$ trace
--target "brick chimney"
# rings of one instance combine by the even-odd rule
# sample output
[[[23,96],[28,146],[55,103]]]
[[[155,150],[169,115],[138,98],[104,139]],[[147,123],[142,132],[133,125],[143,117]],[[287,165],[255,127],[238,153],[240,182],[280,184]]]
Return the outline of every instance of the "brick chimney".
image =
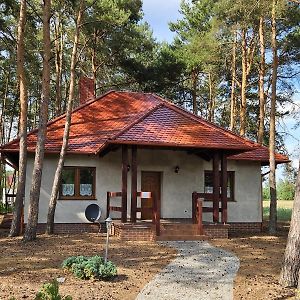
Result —
[[[90,100],[94,99],[95,97],[94,88],[95,90],[94,81],[94,80],[90,78],[83,76],[79,78],[79,95],[80,105],[84,104]]]

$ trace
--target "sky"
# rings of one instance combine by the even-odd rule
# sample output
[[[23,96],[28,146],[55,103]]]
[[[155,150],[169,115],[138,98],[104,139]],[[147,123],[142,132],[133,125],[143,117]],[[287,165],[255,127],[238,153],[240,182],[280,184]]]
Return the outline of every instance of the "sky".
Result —
[[[180,9],[180,0],[143,0],[144,20],[148,22],[152,28],[154,37],[159,41],[164,41],[171,42],[175,34],[169,30],[168,22],[175,21],[181,18]],[[294,111],[294,114],[290,114],[285,118],[284,122],[280,122],[276,129],[280,132],[286,132],[285,144],[288,150],[290,159],[293,161],[293,165],[297,168],[298,164],[300,145],[300,125],[295,130],[294,126],[296,125],[295,115],[298,111],[298,116],[300,116],[300,78],[298,83],[297,81],[298,91],[294,96],[293,101],[297,104],[289,107],[290,111]]]
[[[158,41],[164,41],[171,42],[173,38],[174,34],[170,31],[168,26],[168,22],[175,21],[181,17],[179,10],[180,8],[180,0],[143,0],[144,20],[148,22],[151,26],[153,30],[154,35]]]

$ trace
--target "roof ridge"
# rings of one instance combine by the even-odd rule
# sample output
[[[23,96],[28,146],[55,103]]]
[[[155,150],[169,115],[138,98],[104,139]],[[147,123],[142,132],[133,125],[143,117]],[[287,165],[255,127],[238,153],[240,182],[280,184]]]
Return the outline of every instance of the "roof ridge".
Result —
[[[143,120],[162,105],[162,102],[159,98],[160,102],[152,108],[147,111],[140,117],[128,125],[126,126],[117,133],[111,137],[107,138],[105,142],[95,153],[96,154],[100,153],[100,152],[110,141],[115,140],[121,135]],[[115,91],[116,94],[122,94],[122,96],[124,96],[123,94],[133,93],[136,94],[143,94],[149,96],[149,95],[154,96],[150,93],[135,92],[121,91]]]
[[[255,147],[262,146],[257,143],[247,138],[241,136],[223,127],[206,120],[199,116],[193,114],[187,110],[175,104],[170,101],[165,99],[158,95],[152,93],[153,96],[159,98],[159,100],[163,102],[164,104],[165,105],[171,109],[176,110],[176,111],[201,123],[201,124],[206,123],[204,124],[214,128],[220,129],[227,135],[232,135],[247,142],[251,144]]]
[[[111,90],[101,95],[96,98],[92,99],[89,101],[75,108],[71,113],[72,114],[77,111],[97,101],[110,94],[111,93],[116,92],[115,90]],[[46,125],[47,128],[50,124],[51,125],[59,120],[63,119],[66,115],[66,113],[56,117],[53,119],[48,121]],[[5,144],[0,146],[0,149],[4,147],[12,144],[20,140],[19,136],[11,141]],[[32,134],[36,132],[38,132],[38,128],[35,128],[27,132],[27,137]]]
[[[116,139],[121,135],[123,134],[134,126],[142,121],[146,118],[152,113],[164,104],[160,103],[159,103],[149,110],[147,112],[137,119],[130,124],[126,126],[120,131],[112,137],[110,138],[108,138],[108,140],[112,140]]]

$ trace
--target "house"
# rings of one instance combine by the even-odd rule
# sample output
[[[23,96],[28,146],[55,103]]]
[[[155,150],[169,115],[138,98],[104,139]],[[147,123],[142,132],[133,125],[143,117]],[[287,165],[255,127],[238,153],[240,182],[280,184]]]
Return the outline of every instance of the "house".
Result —
[[[226,236],[233,231],[260,231],[262,222],[261,166],[268,164],[269,156],[268,149],[190,113],[154,94],[112,91],[84,103],[73,111],[69,142],[55,216],[55,232],[78,231],[94,231],[95,227],[85,219],[85,210],[88,205],[94,203],[98,204],[102,211],[102,222],[109,212],[115,221],[115,234],[125,239],[153,239],[157,235],[162,235],[168,224],[182,224],[182,230],[191,230],[189,234],[195,234],[193,224],[197,221],[204,225],[204,232],[213,236]],[[65,114],[47,123],[47,137],[40,198],[38,222],[41,230],[45,227],[49,199],[61,144],[65,122]],[[34,158],[37,130],[28,133],[28,154],[25,208],[25,224],[27,219],[28,202]],[[17,166],[19,146],[17,139],[1,147],[1,154]],[[276,164],[288,162],[287,156],[276,153]],[[151,222],[143,221],[152,219],[155,224],[155,231]],[[181,228],[175,227],[179,235]]]

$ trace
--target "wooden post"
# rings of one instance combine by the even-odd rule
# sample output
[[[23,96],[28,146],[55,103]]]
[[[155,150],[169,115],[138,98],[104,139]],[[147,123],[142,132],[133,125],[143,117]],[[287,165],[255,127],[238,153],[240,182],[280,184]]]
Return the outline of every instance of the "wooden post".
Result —
[[[127,186],[128,160],[128,149],[127,145],[123,145],[122,148],[122,205],[121,220],[123,223],[127,222]]]
[[[221,180],[222,178],[221,185],[221,209],[222,207],[221,219],[222,223],[227,223],[227,184],[228,180],[227,171],[227,158],[226,154],[223,153],[221,157]]]
[[[160,207],[159,199],[153,195],[152,196],[153,202],[154,206],[153,204],[154,210],[153,208],[154,216],[153,214],[154,219],[156,234],[158,236],[160,236],[160,211],[159,207]]]
[[[131,221],[132,223],[136,223],[136,219],[137,203],[137,146],[132,146],[132,154],[131,173]]]
[[[199,235],[203,235],[203,222],[202,218],[203,208],[203,200],[201,199],[197,199],[197,225],[198,233]]]
[[[219,161],[220,159],[218,151],[213,154],[213,221],[214,223],[218,223],[219,221],[219,207],[220,189],[219,170]]]
[[[197,192],[193,192],[192,195],[192,221],[195,225],[196,221],[196,206],[197,196]]]
[[[107,209],[106,218],[110,217],[109,216],[110,210],[110,192],[107,192]]]
[[[157,212],[158,218],[157,216],[156,232],[157,236],[161,235],[160,234],[160,228],[161,212],[161,197],[159,197],[156,201],[157,205],[156,203],[157,207]],[[160,178],[161,180],[161,177]]]
[[[160,218],[159,211],[156,215],[156,235],[159,236],[160,236]]]

